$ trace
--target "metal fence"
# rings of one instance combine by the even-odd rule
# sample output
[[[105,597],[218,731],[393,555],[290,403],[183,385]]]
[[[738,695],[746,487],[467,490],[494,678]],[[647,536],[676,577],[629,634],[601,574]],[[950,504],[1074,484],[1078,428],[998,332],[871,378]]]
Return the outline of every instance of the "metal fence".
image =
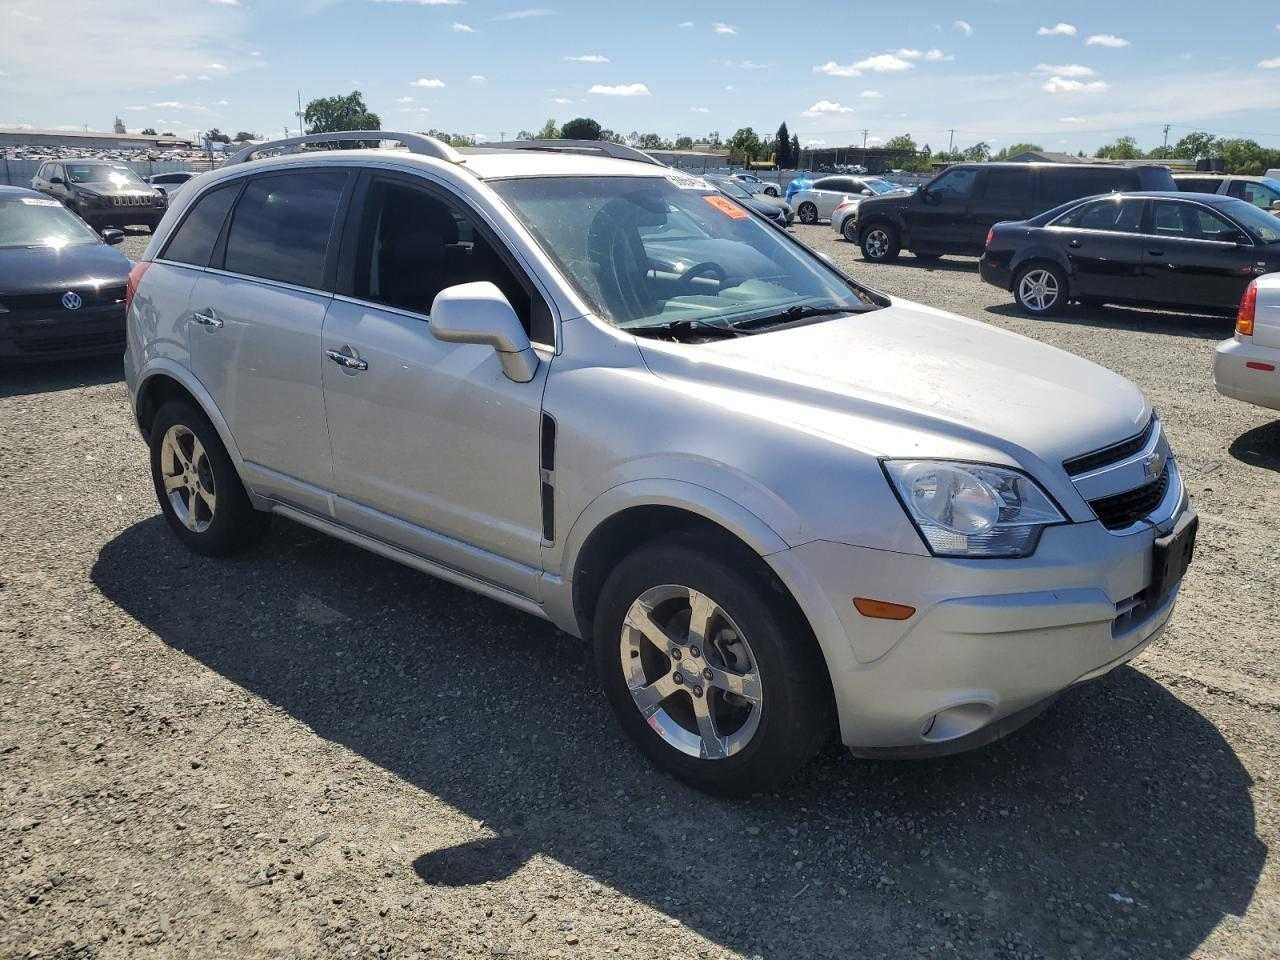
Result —
[[[155,174],[182,171],[192,171],[199,172],[208,169],[208,163],[198,164],[188,160],[138,160],[134,161],[111,161],[130,168],[142,178]],[[0,163],[0,182],[6,185],[30,187],[32,179],[45,159],[24,159],[10,158],[6,156]],[[65,162],[75,162],[73,159]]]

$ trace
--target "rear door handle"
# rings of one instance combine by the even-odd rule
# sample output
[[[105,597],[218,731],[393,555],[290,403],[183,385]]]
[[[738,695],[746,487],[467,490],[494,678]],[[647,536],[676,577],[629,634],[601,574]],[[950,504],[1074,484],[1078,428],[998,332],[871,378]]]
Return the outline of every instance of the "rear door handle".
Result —
[[[214,309],[210,307],[203,312],[193,312],[192,316],[195,321],[203,325],[215,328],[220,328],[224,326],[224,321],[219,317]]]
[[[362,372],[368,369],[368,362],[352,352],[350,353],[337,350],[327,349],[326,354],[330,360],[347,369]],[[349,347],[344,349],[350,351]]]

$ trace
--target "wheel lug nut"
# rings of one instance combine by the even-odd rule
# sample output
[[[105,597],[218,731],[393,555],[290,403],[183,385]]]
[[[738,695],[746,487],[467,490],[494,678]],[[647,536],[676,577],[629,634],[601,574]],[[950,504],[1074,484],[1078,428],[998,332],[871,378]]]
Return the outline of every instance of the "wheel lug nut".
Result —
[[[702,697],[704,692],[702,686],[698,685],[695,685],[692,690],[693,694],[697,697]]]
[[[708,668],[703,670],[702,674],[704,679],[709,681],[713,679],[713,672]]]
[[[699,648],[696,646],[690,646],[690,652],[691,656],[697,658],[700,654]]]
[[[676,672],[673,676],[674,683],[680,684],[684,684],[684,676],[680,672]]]
[[[673,647],[670,651],[671,659],[676,661],[681,660],[682,654],[679,648]]]

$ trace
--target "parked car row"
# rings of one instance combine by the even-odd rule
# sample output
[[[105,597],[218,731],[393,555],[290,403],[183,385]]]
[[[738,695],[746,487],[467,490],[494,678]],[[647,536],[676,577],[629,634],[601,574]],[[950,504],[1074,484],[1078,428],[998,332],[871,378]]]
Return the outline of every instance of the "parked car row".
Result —
[[[42,164],[32,179],[32,188],[64,204],[96,229],[142,224],[153,230],[168,209],[166,194],[145,181],[126,164],[105,160],[89,160],[75,161],[51,160]]]

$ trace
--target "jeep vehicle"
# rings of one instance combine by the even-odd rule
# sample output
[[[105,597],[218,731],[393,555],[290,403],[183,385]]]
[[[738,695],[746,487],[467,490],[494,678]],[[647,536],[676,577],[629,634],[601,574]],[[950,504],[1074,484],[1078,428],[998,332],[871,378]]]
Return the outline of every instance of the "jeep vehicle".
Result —
[[[1006,163],[967,163],[950,166],[914,193],[866,198],[859,208],[858,239],[865,259],[875,262],[890,262],[905,248],[926,261],[947,254],[981,255],[988,230],[997,222],[1027,219],[1071,200],[1118,191],[1176,191],[1169,168],[1157,165],[1138,165],[1010,162]]]
[[[377,131],[316,135],[250,148],[181,193],[129,278],[126,376],[161,510],[175,535],[197,553],[224,555],[259,538],[273,513],[499,600],[584,639],[621,727],[658,766],[698,786],[728,792],[754,791],[795,771],[836,735],[859,755],[926,755],[980,745],[1024,724],[1064,690],[1132,659],[1168,623],[1194,543],[1197,522],[1158,417],[1133,383],[1087,361],[1014,334],[869,290],[709,184],[607,143],[593,155],[541,145],[460,153],[431,138]],[[361,139],[399,139],[408,149],[313,150],[253,160],[254,152]]]
[[[145,225],[154,230],[167,208],[167,195],[142,179],[125,163],[100,160],[55,160],[43,163],[32,180],[32,188],[59,200],[97,230],[112,227],[120,228],[135,224]]]

